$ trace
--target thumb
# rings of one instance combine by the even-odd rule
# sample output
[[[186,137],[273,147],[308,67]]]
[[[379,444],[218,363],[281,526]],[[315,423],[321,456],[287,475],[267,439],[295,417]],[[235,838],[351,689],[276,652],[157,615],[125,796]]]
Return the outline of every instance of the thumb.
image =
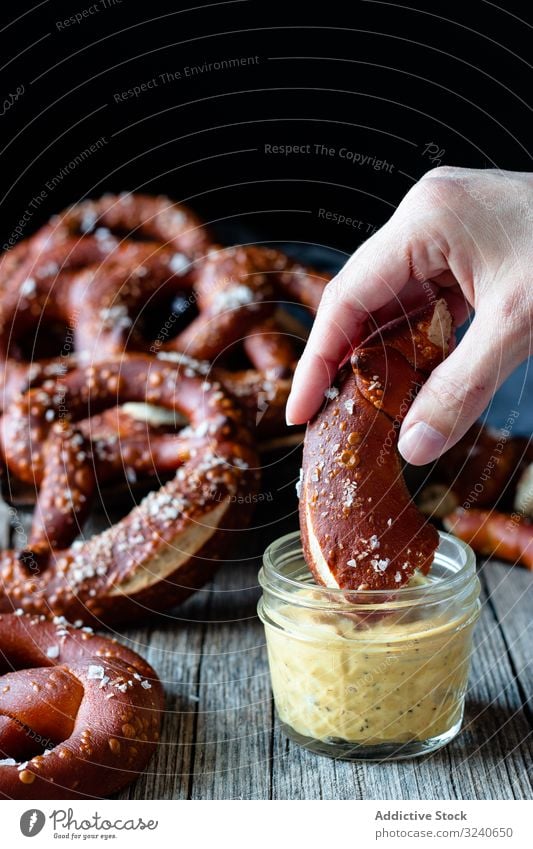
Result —
[[[486,309],[477,312],[471,325],[461,342],[448,358],[434,370],[416,398],[403,423],[398,444],[398,449],[406,461],[414,465],[422,465],[433,461],[458,441],[481,414],[498,388],[521,360],[516,347],[499,332],[499,328],[493,326],[497,314]]]

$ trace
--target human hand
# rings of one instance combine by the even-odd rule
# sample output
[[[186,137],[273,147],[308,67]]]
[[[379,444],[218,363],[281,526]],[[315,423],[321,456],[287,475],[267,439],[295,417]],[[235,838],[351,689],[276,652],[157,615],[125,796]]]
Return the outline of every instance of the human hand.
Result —
[[[531,352],[533,297],[533,173],[441,167],[428,172],[406,195],[389,221],[354,253],[339,273],[326,288],[307,345],[299,362],[287,406],[287,421],[291,424],[304,423],[316,412],[342,361],[365,336],[369,317],[377,327],[396,313],[444,296],[458,326],[474,308],[475,316],[462,341],[442,364],[434,370],[413,403],[403,423],[398,446],[406,461],[418,465],[430,462],[458,441],[483,411],[502,382]]]

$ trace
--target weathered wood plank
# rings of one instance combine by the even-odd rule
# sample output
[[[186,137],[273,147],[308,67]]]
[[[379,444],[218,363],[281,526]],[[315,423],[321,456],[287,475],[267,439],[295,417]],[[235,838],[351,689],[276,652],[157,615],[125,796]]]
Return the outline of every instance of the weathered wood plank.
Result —
[[[493,563],[481,568],[490,603],[498,619],[524,701],[528,703],[527,708],[531,720],[533,713],[533,653],[531,648],[533,644],[533,619],[531,615],[533,598],[533,574],[519,567],[511,568],[507,565]]]
[[[179,612],[166,615],[163,622],[159,619],[153,627],[145,627],[118,634],[119,638],[133,649],[144,655],[157,671],[164,686],[166,704],[161,739],[154,756],[147,769],[134,784],[124,790],[119,798],[134,799],[153,798],[168,799],[188,797],[195,743],[195,733],[198,690],[198,678],[202,655],[205,629],[203,620],[205,602],[203,596],[199,594],[188,602],[181,606]]]
[[[483,590],[483,613],[476,631],[472,673],[470,680],[463,734],[458,738],[456,746],[449,748],[453,778],[457,785],[460,798],[500,799],[515,798],[531,798],[532,790],[531,776],[528,772],[531,761],[531,729],[522,708],[522,700],[499,624]],[[487,567],[487,574],[495,567],[491,563]]]
[[[191,799],[268,799],[270,795],[270,771],[272,726],[272,714],[269,677],[265,659],[265,642],[263,630],[255,615],[258,596],[257,561],[249,565],[225,565],[215,581],[206,611],[206,636],[200,674],[197,730]]]

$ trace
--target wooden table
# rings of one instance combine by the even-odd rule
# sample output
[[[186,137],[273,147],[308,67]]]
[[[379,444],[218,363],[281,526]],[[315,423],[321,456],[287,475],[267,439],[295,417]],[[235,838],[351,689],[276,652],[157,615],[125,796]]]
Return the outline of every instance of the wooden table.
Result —
[[[420,759],[388,763],[348,763],[315,756],[288,741],[280,732],[271,697],[263,628],[255,613],[258,596],[257,574],[263,550],[272,539],[297,527],[292,489],[283,516],[257,530],[242,532],[237,548],[238,561],[225,563],[212,583],[179,608],[140,627],[116,634],[152,662],[164,682],[167,704],[161,743],[145,774],[119,796],[125,799],[532,799],[531,769],[532,693],[531,573],[496,563],[480,564],[483,610],[477,629],[463,732],[445,749]]]

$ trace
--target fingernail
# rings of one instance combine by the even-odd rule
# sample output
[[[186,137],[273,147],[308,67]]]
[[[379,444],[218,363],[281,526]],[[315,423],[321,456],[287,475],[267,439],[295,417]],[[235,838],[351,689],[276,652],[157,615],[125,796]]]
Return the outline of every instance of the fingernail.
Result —
[[[418,422],[408,428],[406,432],[401,434],[398,444],[398,449],[406,461],[414,465],[423,465],[436,459],[443,451],[447,441],[446,437],[437,430],[423,422]]]
[[[288,427],[294,426],[295,423],[286,416],[286,423]]]

